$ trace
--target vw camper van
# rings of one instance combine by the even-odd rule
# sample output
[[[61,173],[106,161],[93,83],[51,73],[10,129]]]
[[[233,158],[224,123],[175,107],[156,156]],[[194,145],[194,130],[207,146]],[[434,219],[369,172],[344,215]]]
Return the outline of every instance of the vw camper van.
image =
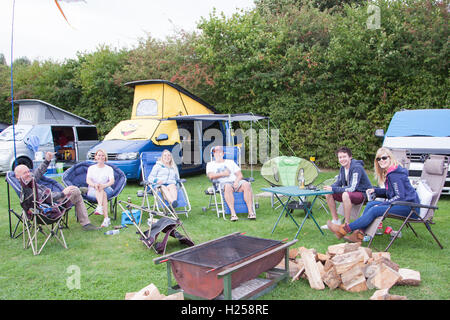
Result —
[[[410,160],[410,167],[409,171],[410,179],[413,184],[421,175],[423,164],[429,154],[437,154],[446,156],[450,160],[450,109],[418,109],[414,110],[404,110],[396,112],[393,116],[386,132],[382,129],[377,129],[375,134],[377,137],[384,138],[382,146],[393,149],[406,149],[408,157]],[[443,189],[442,194],[450,194],[450,172],[449,172]]]
[[[44,154],[48,151],[56,152],[56,161],[63,163],[64,167],[68,167],[79,161],[86,160],[88,150],[98,143],[97,127],[88,120],[43,101],[32,99],[16,100],[15,102],[19,107],[19,112],[17,124],[8,127],[0,133],[0,172],[6,172],[14,169],[17,164],[24,164],[32,169],[36,149]]]

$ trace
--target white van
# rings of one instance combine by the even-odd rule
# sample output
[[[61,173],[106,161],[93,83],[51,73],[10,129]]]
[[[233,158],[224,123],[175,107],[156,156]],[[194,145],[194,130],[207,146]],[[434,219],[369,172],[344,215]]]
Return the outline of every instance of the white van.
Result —
[[[37,150],[44,153],[48,151],[56,152],[55,158],[57,162],[62,162],[65,168],[69,167],[78,161],[82,161],[87,159],[87,153],[89,149],[98,143],[98,135],[96,126],[92,125],[90,121],[59,108],[43,101],[31,99],[14,101],[19,105],[19,114],[17,124],[7,128],[0,133],[0,172],[3,173],[14,169],[17,164],[24,164],[33,169],[33,160],[35,159],[34,144],[38,143]]]
[[[382,129],[377,129],[375,135],[378,137],[384,137],[383,146],[392,149],[406,149],[410,160],[410,166],[409,173],[411,182],[414,184],[420,176],[422,171],[423,165],[429,154],[435,154],[446,155],[450,160],[450,109],[419,109],[415,110],[404,110],[396,112],[393,116],[386,132]],[[450,170],[442,192],[442,194],[450,194]]]

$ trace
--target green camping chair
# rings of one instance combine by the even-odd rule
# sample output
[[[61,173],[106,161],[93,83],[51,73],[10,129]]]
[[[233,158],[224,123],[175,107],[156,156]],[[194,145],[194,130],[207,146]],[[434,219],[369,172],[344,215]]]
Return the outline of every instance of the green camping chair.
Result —
[[[261,169],[261,174],[265,180],[269,182],[271,186],[299,186],[299,176],[301,171],[303,170],[304,181],[305,187],[312,187],[313,182],[316,180],[320,171],[316,165],[312,162],[302,158],[290,156],[281,156],[271,159],[264,163]],[[283,204],[279,203],[275,203],[275,197],[272,193],[271,200],[272,209],[275,205],[277,208]],[[323,203],[323,198],[318,198],[318,199],[325,210],[327,210]],[[294,206],[293,209],[301,209],[297,206]]]

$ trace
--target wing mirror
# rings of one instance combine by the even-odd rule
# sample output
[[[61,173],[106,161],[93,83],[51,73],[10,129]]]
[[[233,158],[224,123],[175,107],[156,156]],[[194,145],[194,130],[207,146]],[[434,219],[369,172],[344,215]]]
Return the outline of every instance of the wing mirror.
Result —
[[[164,134],[160,134],[155,140],[157,141],[161,141],[168,140],[168,135],[163,133]]]

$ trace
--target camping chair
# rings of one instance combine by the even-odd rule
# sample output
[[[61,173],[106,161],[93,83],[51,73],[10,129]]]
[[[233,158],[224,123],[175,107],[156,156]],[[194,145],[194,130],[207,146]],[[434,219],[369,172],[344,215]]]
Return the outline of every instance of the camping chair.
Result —
[[[119,205],[128,219],[137,228],[137,232],[140,236],[140,239],[147,248],[152,248],[157,254],[165,254],[166,248],[168,242],[169,236],[176,238],[181,243],[188,246],[194,246],[194,244],[184,227],[182,222],[174,212],[169,211],[167,216],[160,216],[158,211],[154,211],[147,207],[134,205],[130,202],[125,203],[124,201],[119,200]],[[132,215],[133,210],[140,210],[142,218],[142,212],[144,211],[149,213],[149,218],[147,222],[149,228],[147,231],[143,231],[140,225],[141,218],[139,222],[138,222],[133,214]],[[156,242],[158,237],[161,232],[166,234],[161,242]],[[178,232],[178,228],[182,230],[182,233]],[[160,219],[154,219],[155,215]]]
[[[71,203],[69,197],[65,197],[61,200],[57,202],[53,201],[52,196],[52,192],[49,188],[42,194],[38,197],[38,187],[36,181],[33,176],[29,182],[19,181],[22,189],[20,198],[20,202],[22,207],[23,237],[23,241],[24,249],[31,246],[34,255],[39,255],[49,240],[54,238],[66,249],[68,249],[64,236],[62,223],[63,219],[66,215],[67,210],[71,208]],[[39,234],[43,234],[45,238],[42,243],[38,245],[38,238]]]
[[[8,208],[9,216],[10,238],[16,238],[23,234],[22,233],[16,234],[20,230],[19,227],[22,222],[22,214],[16,211],[12,208],[12,204],[10,192],[10,187],[14,190],[19,198],[21,193],[21,186],[19,180],[15,176],[14,171],[7,171],[5,179],[7,184],[7,188]],[[38,184],[43,185],[50,189],[53,192],[62,192],[64,188],[62,185],[55,180],[43,176],[38,182]],[[68,229],[68,217],[69,216],[65,215],[63,223]],[[13,216],[17,219],[13,231]]]
[[[92,161],[84,161],[76,164],[71,167],[63,173],[62,179],[63,183],[67,186],[73,185],[79,188],[87,188],[86,178],[88,167],[96,163]],[[113,168],[115,181],[112,187],[113,191],[112,195],[108,197],[108,201],[110,206],[110,213],[114,215],[114,221],[117,217],[117,197],[122,191],[126,184],[127,180],[125,174],[116,166],[106,163]],[[81,193],[87,207],[92,210],[91,215],[94,211],[97,205],[97,201],[95,197],[91,197],[84,193]]]
[[[188,195],[184,185],[185,179],[181,179],[177,180],[177,189],[178,193],[177,200],[178,205],[174,209],[164,198],[160,186],[150,182],[147,179],[155,163],[161,156],[162,152],[142,152],[140,157],[142,178],[144,188],[142,206],[146,205],[149,210],[152,206],[152,210],[158,212],[159,214],[166,215],[170,211],[174,211],[175,215],[184,214],[188,217],[188,213],[191,211],[191,207]],[[153,206],[150,205],[150,196],[153,196]]]
[[[423,223],[441,249],[443,249],[443,247],[432,231],[430,225],[434,223],[432,220],[434,216],[434,212],[438,209],[437,204],[447,176],[449,161],[444,155],[430,155],[428,159],[425,161],[419,184],[417,190],[421,203],[417,204],[409,202],[398,201],[394,201],[381,218],[382,221],[387,218],[397,219],[403,221],[398,231],[401,231],[406,224],[409,227],[418,238],[418,236],[411,224],[416,223]],[[411,208],[410,212],[407,217],[396,215],[389,212],[390,208],[394,205],[399,205],[410,206]],[[369,231],[372,237],[368,245],[370,247],[374,238],[374,230],[377,224],[372,223],[366,232],[367,235]],[[385,250],[387,252],[398,236],[398,232],[391,240]],[[412,216],[414,212],[419,217],[413,218]]]
[[[208,207],[204,207],[201,209],[205,212],[213,206],[212,202],[214,201],[214,205],[213,210],[215,210],[219,219],[221,213],[223,218],[226,221],[226,214],[231,214],[230,208],[228,206],[225,200],[224,195],[217,181],[211,181],[212,186],[205,190],[205,194],[210,196],[209,201]],[[240,147],[236,146],[223,146],[224,155],[223,159],[233,160],[241,169],[241,152]],[[233,192],[234,200],[234,207],[236,214],[244,213],[248,213],[248,209],[247,205],[244,200],[243,192]],[[256,208],[254,194],[252,201],[253,207],[253,212],[257,213],[256,212]],[[243,179],[251,183],[255,180],[252,178],[245,178]],[[211,148],[210,153],[211,159],[214,159],[213,148]]]
[[[314,163],[302,158],[285,156],[281,156],[271,159],[264,163],[261,170],[261,174],[264,178],[272,186],[299,186],[299,175],[302,169],[305,180],[305,188],[317,188],[312,184],[318,176],[319,170]],[[291,212],[296,209],[305,209],[301,201],[292,201],[288,204],[288,208]],[[278,204],[274,199],[281,196],[276,197],[272,193],[271,200],[272,208],[277,205],[276,209],[284,204]],[[327,210],[323,202],[323,198],[319,196],[318,200],[323,208]]]

